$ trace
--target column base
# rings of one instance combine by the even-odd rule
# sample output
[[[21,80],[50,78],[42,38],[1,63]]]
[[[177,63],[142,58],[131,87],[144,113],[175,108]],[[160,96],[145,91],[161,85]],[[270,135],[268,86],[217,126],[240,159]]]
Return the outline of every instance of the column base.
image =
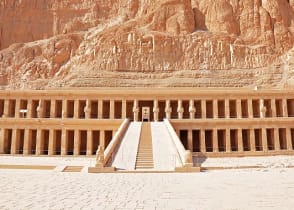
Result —
[[[111,173],[115,172],[115,167],[105,167],[97,166],[99,167],[95,166],[97,167],[89,167],[88,169],[88,173]]]
[[[175,172],[183,172],[181,173],[190,172],[201,172],[201,167],[186,166],[182,166],[184,167],[177,167],[175,168]]]

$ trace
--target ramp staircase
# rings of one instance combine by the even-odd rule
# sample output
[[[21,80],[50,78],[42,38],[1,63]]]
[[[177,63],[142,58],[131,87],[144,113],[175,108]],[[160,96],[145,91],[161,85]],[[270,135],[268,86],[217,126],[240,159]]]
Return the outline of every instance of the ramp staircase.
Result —
[[[141,129],[141,133],[139,142],[137,155],[136,160],[136,164],[135,168],[138,169],[152,169],[154,168],[153,161],[152,141],[151,129],[151,126],[150,122],[143,122],[142,125]]]

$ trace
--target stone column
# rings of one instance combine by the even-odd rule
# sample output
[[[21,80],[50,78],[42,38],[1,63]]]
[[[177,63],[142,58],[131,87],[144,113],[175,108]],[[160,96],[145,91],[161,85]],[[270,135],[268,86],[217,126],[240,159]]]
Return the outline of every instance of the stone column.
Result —
[[[49,139],[48,154],[49,156],[57,154],[56,153],[56,135],[53,129],[50,129],[49,132]]]
[[[56,100],[51,100],[50,104],[51,102],[50,111],[50,118],[55,118],[56,116]]]
[[[213,129],[213,152],[219,152],[218,143],[218,134],[217,129]]]
[[[136,100],[134,100],[133,112],[134,116],[134,121],[137,121],[135,122],[139,121],[138,117],[139,119],[139,112],[138,101]]]
[[[41,134],[42,130],[41,129],[37,129],[36,142],[36,155],[40,155],[42,154],[42,150],[44,142],[42,138],[42,132]]]
[[[30,98],[27,102],[27,118],[32,118],[32,101]]]
[[[225,116],[226,118],[230,118],[230,113],[229,100],[227,99],[225,99]]]
[[[74,156],[76,156],[80,155],[80,149],[81,141],[79,133],[79,130],[75,129],[74,132]]]
[[[126,115],[127,105],[127,101],[126,100],[122,100],[122,119],[126,119]]]
[[[101,150],[102,148],[104,152],[105,148],[105,131],[104,130],[100,130],[99,134],[101,135],[99,137],[100,143]]]
[[[104,101],[100,100],[98,102],[98,119],[102,119],[103,117],[103,102]]]
[[[17,154],[17,145],[18,133],[17,129],[12,129],[12,133],[11,148],[11,153],[12,155]]]
[[[9,117],[9,108],[10,104],[8,99],[7,98],[4,102],[4,107],[3,116],[1,116],[5,118]]]
[[[206,115],[206,100],[201,100],[201,107],[202,111],[201,109],[202,116],[201,117],[202,119],[206,119],[207,118]]]
[[[237,117],[238,118],[240,118],[238,119],[242,118],[242,110],[241,99],[237,99],[236,102]]]
[[[275,99],[271,99],[271,105],[272,117],[277,117],[276,106]]]
[[[25,129],[24,132],[24,143],[23,154],[26,155],[31,154],[31,146],[30,148],[31,143],[32,135],[29,129]]]
[[[279,151],[280,149],[279,133],[279,132],[278,128],[274,128],[274,146],[276,151]]]
[[[293,150],[292,140],[291,135],[291,128],[287,127],[289,128],[286,128],[286,136],[287,146],[287,150]]]
[[[182,106],[182,100],[178,100],[178,105],[177,109],[178,115],[178,119],[183,119],[183,114],[184,110]]]
[[[19,118],[20,116],[20,99],[16,99],[15,113],[15,118]]]
[[[205,131],[206,130],[202,129],[200,131],[200,150],[203,154],[204,153],[206,152],[205,137]]]
[[[265,128],[262,128],[261,130],[262,134],[261,132],[262,144],[263,150],[264,152],[268,151],[268,146],[267,137],[267,133]]]
[[[253,108],[252,99],[248,99],[248,116],[249,118],[253,118]]]
[[[264,105],[264,100],[262,99],[260,99],[260,108],[259,106],[260,112],[260,118],[265,118],[266,116],[266,112],[267,110],[265,106]]]
[[[242,130],[243,129],[238,129],[237,131],[238,145],[238,150],[239,152],[243,152],[244,150],[243,145]]]
[[[213,101],[213,118],[216,119],[218,118],[218,101],[219,100],[215,99]]]
[[[65,98],[62,102],[62,118],[67,118],[67,101]]]
[[[5,137],[5,129],[3,128],[1,129],[0,130],[0,154],[4,154],[5,153],[4,148],[5,143],[4,145]]]
[[[256,151],[255,142],[255,136],[254,129],[250,129],[249,133],[250,131],[250,151]]]
[[[189,129],[188,132],[188,148],[192,153],[193,151],[193,133],[192,129]]]
[[[172,110],[170,106],[170,100],[166,100],[166,108],[165,106],[166,119],[171,119],[171,114]]]
[[[287,100],[288,99],[284,98],[282,100],[283,113],[283,117],[288,117],[287,101]]]
[[[154,121],[157,122],[159,119],[159,113],[158,100],[154,100],[153,113],[154,117]]]
[[[225,133],[226,131],[226,152],[231,152],[231,140],[230,133],[230,129],[226,129]]]
[[[90,119],[91,117],[91,104],[90,100],[86,100],[86,104],[84,108],[85,118],[86,119]]]
[[[44,101],[40,99],[39,102],[39,104],[37,108],[37,114],[38,118],[43,118],[44,114],[44,109],[43,105]]]
[[[87,156],[88,156],[92,155],[93,147],[92,134],[92,130],[87,130]]]
[[[61,140],[61,155],[67,155],[67,146],[68,142],[67,141],[67,131],[66,129],[62,129]]]
[[[114,119],[115,118],[114,114],[115,115],[114,113],[115,109],[115,101],[114,100],[110,100],[110,111],[109,109],[110,114],[109,112],[110,119]]]
[[[74,100],[74,118],[77,119],[79,118],[79,100]]]
[[[194,104],[194,100],[191,99],[189,102],[189,107],[190,119],[195,119],[195,114],[196,110]]]

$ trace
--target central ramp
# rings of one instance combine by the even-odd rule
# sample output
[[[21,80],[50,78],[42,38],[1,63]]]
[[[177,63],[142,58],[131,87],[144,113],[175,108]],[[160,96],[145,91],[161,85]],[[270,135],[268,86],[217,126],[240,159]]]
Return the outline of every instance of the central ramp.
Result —
[[[138,147],[140,136],[141,127],[142,123],[140,122],[131,122],[128,129],[122,140],[122,141],[114,157],[113,158],[112,164],[111,166],[116,168],[119,170],[127,170],[131,171],[135,170],[136,158]]]
[[[151,126],[150,122],[143,122],[142,125],[140,138],[137,155],[136,162],[136,169],[153,169],[154,165],[153,164],[152,139],[151,130]]]

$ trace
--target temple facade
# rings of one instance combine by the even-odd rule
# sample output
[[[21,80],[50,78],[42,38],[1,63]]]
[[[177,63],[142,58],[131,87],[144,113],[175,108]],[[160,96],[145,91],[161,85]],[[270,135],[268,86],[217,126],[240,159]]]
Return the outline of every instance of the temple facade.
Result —
[[[159,122],[165,119],[169,121],[185,149],[190,151],[194,157],[201,156],[212,157],[287,154],[294,154],[294,91],[288,90],[211,89],[183,88],[179,89],[173,88],[167,89],[118,89],[74,90],[24,91],[0,91],[0,154],[10,155],[46,155],[53,156],[57,155],[90,156],[95,155],[99,145],[105,151],[118,129],[125,119],[132,121],[140,121]]]

